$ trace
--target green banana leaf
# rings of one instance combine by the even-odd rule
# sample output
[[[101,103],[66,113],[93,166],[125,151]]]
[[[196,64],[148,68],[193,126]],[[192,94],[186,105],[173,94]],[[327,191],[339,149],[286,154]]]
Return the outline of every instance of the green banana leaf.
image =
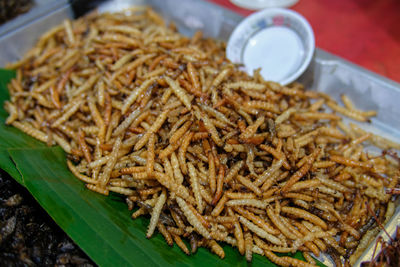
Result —
[[[144,236],[150,219],[141,217],[133,221],[130,217],[131,213],[127,208],[123,198],[116,193],[106,197],[86,189],[83,183],[74,177],[67,168],[65,152],[59,147],[49,147],[16,129],[5,125],[7,114],[3,107],[3,102],[9,98],[7,84],[16,74],[12,71],[0,69],[0,167],[11,175],[14,179],[27,188],[32,195],[54,220],[87,254],[96,263],[101,266],[135,266],[139,265],[158,266],[248,266],[245,258],[229,245],[223,246],[226,256],[223,260],[201,247],[195,255],[186,256],[176,245],[169,247],[159,233],[155,234],[153,238],[148,239]],[[276,266],[266,258],[255,254],[252,262],[252,266]],[[290,256],[303,259],[299,252]]]

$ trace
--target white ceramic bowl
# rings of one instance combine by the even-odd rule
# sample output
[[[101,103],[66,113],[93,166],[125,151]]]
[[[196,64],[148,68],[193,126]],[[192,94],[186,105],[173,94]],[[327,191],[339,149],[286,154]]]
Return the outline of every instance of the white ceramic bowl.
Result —
[[[244,19],[235,29],[231,35],[228,42],[226,51],[228,59],[235,63],[243,64],[245,71],[251,75],[255,69],[261,68],[261,75],[267,80],[275,81],[285,85],[295,81],[306,69],[310,63],[314,53],[315,47],[315,41],[313,32],[311,27],[307,20],[297,12],[288,9],[278,8],[270,8],[255,13]]]
[[[232,3],[240,7],[247,9],[253,10],[257,10],[274,7],[289,7],[297,3],[299,1],[297,0],[230,0]]]

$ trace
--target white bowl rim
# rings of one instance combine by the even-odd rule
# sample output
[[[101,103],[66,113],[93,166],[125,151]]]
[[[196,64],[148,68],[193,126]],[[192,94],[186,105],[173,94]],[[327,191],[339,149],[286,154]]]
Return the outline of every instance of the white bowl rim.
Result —
[[[286,85],[294,81],[302,75],[305,71],[309,65],[314,54],[315,46],[315,39],[313,31],[311,26],[307,20],[300,14],[296,11],[284,8],[267,8],[254,13],[243,20],[238,25],[231,34],[227,44],[226,52],[228,59],[237,57],[237,55],[231,55],[232,51],[233,42],[239,38],[239,34],[243,32],[243,28],[244,29],[252,25],[252,22],[260,18],[265,17],[270,17],[276,15],[282,15],[296,20],[302,26],[305,31],[306,35],[306,41],[308,45],[308,50],[305,51],[305,58],[298,70],[294,72],[289,76],[285,79],[281,81],[276,81],[284,85]],[[234,61],[234,63],[244,63],[240,62]],[[241,55],[239,60],[242,61]]]
[[[232,3],[242,8],[253,10],[259,10],[267,8],[276,7],[289,7],[294,5],[300,0],[265,0],[261,2],[257,1],[239,0],[230,0]]]

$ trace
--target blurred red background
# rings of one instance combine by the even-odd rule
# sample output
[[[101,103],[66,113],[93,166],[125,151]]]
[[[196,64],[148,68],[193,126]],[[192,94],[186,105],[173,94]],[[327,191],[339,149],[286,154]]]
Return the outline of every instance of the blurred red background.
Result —
[[[321,48],[327,51],[344,58],[352,62],[395,81],[400,82],[400,0],[300,0],[296,5],[290,7],[303,15],[309,21],[313,28],[315,34],[317,47]],[[226,7],[242,15],[248,15],[255,11],[243,9],[234,5],[228,0],[208,0]]]

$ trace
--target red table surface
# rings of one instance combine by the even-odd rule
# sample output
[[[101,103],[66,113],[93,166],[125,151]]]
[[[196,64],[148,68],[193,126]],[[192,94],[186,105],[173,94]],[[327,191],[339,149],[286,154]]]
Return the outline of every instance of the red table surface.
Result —
[[[313,28],[316,40],[316,46],[350,61],[361,66],[395,81],[400,82],[400,0],[301,0],[290,9],[295,10],[307,18]],[[228,0],[208,0],[228,8],[242,15],[249,15],[255,11],[243,9],[234,5]]]

